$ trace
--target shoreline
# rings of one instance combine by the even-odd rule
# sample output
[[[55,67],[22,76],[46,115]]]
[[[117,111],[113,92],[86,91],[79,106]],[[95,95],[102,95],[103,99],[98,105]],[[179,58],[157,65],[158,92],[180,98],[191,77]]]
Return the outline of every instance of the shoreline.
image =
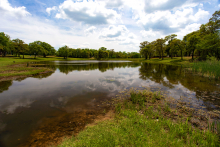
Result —
[[[133,89],[125,92],[113,99],[113,114],[111,111],[111,117],[107,116],[108,119],[98,120],[90,125],[89,125],[76,136],[69,138],[64,139],[57,147],[78,146],[90,146],[95,145],[94,141],[98,147],[104,144],[102,143],[107,143],[107,145],[111,145],[112,142],[108,140],[110,136],[107,135],[114,133],[114,129],[119,127],[123,127],[122,130],[123,134],[115,134],[115,139],[119,138],[123,139],[124,143],[123,145],[137,145],[135,141],[133,142],[124,138],[124,135],[132,133],[128,131],[130,127],[122,125],[128,123],[132,120],[134,121],[133,127],[140,123],[144,123],[145,125],[149,125],[154,122],[158,124],[161,128],[159,130],[163,128],[164,123],[169,123],[169,127],[175,129],[165,131],[168,135],[172,135],[176,133],[181,133],[181,129],[184,129],[182,133],[183,136],[180,135],[179,141],[183,141],[184,147],[189,141],[196,136],[210,135],[215,140],[210,141],[205,138],[199,138],[195,144],[198,144],[198,142],[203,142],[207,141],[207,145],[213,144],[220,145],[218,140],[220,136],[217,136],[218,132],[218,123],[216,122],[220,117],[219,113],[205,115],[201,113],[193,113],[197,110],[184,106],[186,105],[182,102],[175,103],[178,107],[169,107],[175,102],[171,99],[167,99],[159,92],[152,92],[145,90],[133,90]],[[103,142],[97,138],[100,134],[105,134],[102,138],[107,142]],[[146,132],[142,129],[133,133],[139,134],[143,134]],[[173,137],[171,142],[175,141],[176,137]],[[158,134],[155,132],[151,132],[147,132],[149,133]],[[119,141],[117,145],[122,145]],[[169,138],[168,141],[165,137],[165,141],[169,142]],[[103,127],[108,129],[104,130],[103,131]],[[134,135],[133,138],[138,137]],[[193,134],[194,131],[197,134]],[[148,139],[154,139],[153,137]],[[169,144],[172,146],[175,144]],[[159,144],[163,142],[159,142]]]
[[[29,58],[21,59],[17,57],[0,57],[0,63],[2,63],[0,66],[0,82],[3,81],[13,80],[21,78],[30,77],[35,76],[33,75],[45,74],[43,73],[53,72],[53,70],[43,67],[31,67],[26,65],[30,62],[50,61],[76,61],[95,60],[92,58],[72,58],[64,59],[60,57],[49,57],[45,58],[39,57],[35,59],[33,58]],[[150,60],[146,60],[142,58],[127,58],[103,59],[99,61],[125,61],[140,62],[158,64],[164,64],[180,66],[181,65],[189,64],[188,61],[188,56],[187,58],[186,56],[184,61],[178,59],[181,57],[179,57],[172,59],[168,58],[164,58],[164,60],[159,59],[157,58],[153,58]]]

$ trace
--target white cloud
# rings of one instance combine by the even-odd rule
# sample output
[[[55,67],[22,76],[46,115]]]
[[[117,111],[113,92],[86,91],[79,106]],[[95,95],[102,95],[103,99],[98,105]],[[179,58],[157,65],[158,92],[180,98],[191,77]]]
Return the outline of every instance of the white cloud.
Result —
[[[158,11],[163,11],[176,9],[181,8],[187,7],[192,6],[190,7],[198,5],[202,2],[207,2],[210,0],[148,0],[146,1],[145,2],[145,7],[144,9],[146,13],[152,13]]]
[[[177,34],[179,39],[183,39],[183,37],[187,34],[192,32],[198,30],[201,25],[202,24],[194,23],[189,25],[188,24],[185,28],[181,29],[178,33],[175,34]]]
[[[26,9],[27,8],[23,6],[21,7],[17,7],[13,8],[8,1],[9,0],[1,0],[0,3],[0,13],[1,17],[6,15],[8,16],[12,16],[16,18],[26,17],[24,16],[30,15],[30,13],[24,9]]]
[[[184,0],[180,2],[171,0],[140,0],[136,1],[120,0],[66,0],[62,3],[46,9],[47,16],[43,17],[34,12],[35,16],[30,14],[31,10],[26,6],[30,12],[26,10],[25,6],[12,7],[7,0],[0,0],[0,19],[1,17],[0,29],[13,38],[19,38],[23,40],[27,43],[37,40],[41,40],[49,43],[57,49],[63,45],[67,45],[72,48],[87,47],[97,49],[103,45],[109,49],[113,48],[117,51],[138,51],[140,42],[145,40],[152,41],[170,34],[173,33],[177,34],[179,38],[185,35],[191,31],[197,30],[201,24],[208,22],[210,15],[215,10],[211,10],[207,7],[213,6],[218,7],[219,3],[215,0]],[[146,10],[146,3],[152,6]],[[55,14],[55,18],[48,17],[52,14]],[[89,44],[85,44],[86,41]]]
[[[104,3],[100,2],[92,1],[88,1],[84,0],[81,2],[74,2],[70,0],[65,0],[59,7],[59,13],[56,14],[56,18],[69,19],[78,22],[82,22],[86,24],[98,25],[103,24],[112,24],[116,23],[117,20],[120,19],[120,15],[114,10],[105,8],[105,7]]]
[[[194,15],[193,8],[185,8],[187,9],[180,10],[174,11],[176,12],[166,11],[158,11],[154,13],[147,14],[143,14],[137,22],[140,26],[141,25],[148,31],[150,30],[158,32],[158,31],[163,33],[164,34],[169,34],[180,31],[181,28],[186,28],[184,27],[192,23],[199,22],[200,20],[207,19],[209,15],[209,12],[204,10],[200,9]]]
[[[46,11],[50,16],[50,12],[54,10],[57,10],[57,7],[55,6],[51,7],[53,8],[47,8]]]
[[[98,37],[101,38],[113,38],[118,37],[126,33],[127,32],[129,31],[127,30],[126,26],[122,25],[114,26],[115,25],[111,25],[107,28],[103,29],[103,30],[100,36]]]
[[[159,35],[160,38],[163,38],[164,36],[161,32],[157,31],[154,31],[151,29],[147,31],[145,30],[141,30],[140,32],[142,36],[145,40],[152,41],[157,39]]]
[[[96,32],[95,31],[97,28],[94,26],[92,26],[90,27],[83,32],[87,35],[85,36],[87,36]]]
[[[123,6],[123,0],[111,0],[107,1],[105,6],[108,8],[120,8],[118,7]]]

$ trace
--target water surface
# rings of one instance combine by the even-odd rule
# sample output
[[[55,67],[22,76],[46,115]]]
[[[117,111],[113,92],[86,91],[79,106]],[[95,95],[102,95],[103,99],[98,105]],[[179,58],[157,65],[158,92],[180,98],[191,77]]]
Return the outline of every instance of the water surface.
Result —
[[[53,62],[42,62],[33,66],[44,66],[56,70],[52,73],[11,81],[0,82],[0,146],[11,147],[18,146],[26,142],[33,132],[37,130],[43,125],[47,124],[48,122],[56,124],[57,122],[57,118],[65,118],[78,116],[74,118],[79,120],[81,116],[81,112],[90,111],[101,109],[101,101],[110,99],[116,95],[120,91],[134,87],[140,88],[143,87],[150,87],[151,90],[162,90],[167,92],[168,96],[172,96],[176,99],[184,98],[184,101],[191,103],[191,107],[202,109],[209,111],[219,109],[220,103],[220,83],[216,81],[187,72],[180,66],[176,66],[156,64],[112,61],[111,62],[85,61],[57,61]],[[34,143],[41,139],[33,140]],[[70,131],[67,135],[74,133]]]

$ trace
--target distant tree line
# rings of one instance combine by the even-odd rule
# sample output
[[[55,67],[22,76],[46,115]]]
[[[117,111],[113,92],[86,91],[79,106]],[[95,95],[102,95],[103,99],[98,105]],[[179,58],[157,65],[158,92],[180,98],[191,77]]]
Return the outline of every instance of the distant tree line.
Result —
[[[192,60],[194,60],[194,56],[198,56],[198,60],[206,60],[207,56],[213,56],[217,58],[219,61],[220,57],[220,11],[216,11],[209,20],[209,22],[201,25],[199,30],[190,33],[184,36],[182,40],[176,38],[177,36],[176,34],[172,34],[165,37],[166,38],[161,38],[151,42],[145,41],[140,43],[140,53],[142,57],[145,57],[145,59],[149,59],[156,56],[162,59],[167,56],[171,57],[177,56],[181,57],[182,60],[184,55],[185,56],[192,56]]]
[[[9,35],[5,34],[4,32],[0,32],[0,56],[1,54],[3,58],[7,55],[5,54],[10,54],[16,56],[16,57],[22,55],[24,59],[24,55],[32,55],[36,58],[37,55],[41,55],[44,57],[51,55],[55,55],[60,57],[64,57],[64,59],[71,58],[94,58],[98,59],[109,58],[141,58],[140,53],[134,52],[120,52],[122,51],[117,52],[113,49],[108,49],[104,47],[99,48],[98,50],[94,49],[85,48],[85,49],[78,48],[76,49],[71,48],[65,45],[66,46],[60,47],[57,52],[49,43],[48,43],[40,41],[35,41],[31,43],[27,44],[22,40],[18,39],[15,39],[11,40]]]
[[[16,56],[16,57],[22,55],[24,59],[24,55],[35,55],[35,59],[37,55],[41,55],[45,57],[49,55],[55,55],[56,51],[51,45],[45,42],[37,41],[35,41],[31,43],[27,44],[22,40],[17,38],[18,39],[15,39],[11,40],[9,35],[5,34],[4,32],[0,32],[0,56],[1,54],[4,58],[6,55],[6,54],[10,54]]]
[[[94,49],[85,48],[85,49],[78,48],[76,49],[70,48],[67,46],[62,46],[64,47],[59,48],[56,55],[62,57],[66,58],[70,57],[75,58],[93,58],[93,57],[97,59],[108,58],[140,58],[140,53],[134,52],[123,52],[119,51],[119,52],[114,51],[114,49],[108,49],[104,47],[99,48],[98,50]]]

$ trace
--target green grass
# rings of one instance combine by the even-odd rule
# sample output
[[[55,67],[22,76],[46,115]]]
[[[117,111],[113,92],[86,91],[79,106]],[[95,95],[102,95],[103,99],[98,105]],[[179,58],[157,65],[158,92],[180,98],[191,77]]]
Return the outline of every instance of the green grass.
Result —
[[[90,60],[92,59],[82,58],[73,58],[63,59],[63,57],[59,57],[49,56],[46,58],[40,57],[36,57],[38,58],[34,59],[34,56],[31,56],[25,55],[25,59],[23,59],[19,57],[0,57],[0,77],[4,77],[21,76],[27,76],[35,74],[42,72],[49,71],[51,71],[52,70],[47,68],[41,67],[36,67],[38,68],[32,67],[27,67],[26,64],[27,62],[31,62],[48,61],[61,61],[78,60]]]
[[[203,61],[199,62],[194,62],[192,65],[192,71],[194,72],[201,73],[203,75],[208,75],[209,77],[213,77],[217,79],[219,79],[220,77],[220,61]]]
[[[109,120],[100,122],[96,125],[87,127],[84,131],[80,132],[77,137],[73,137],[65,140],[58,147],[93,146],[98,147],[131,146],[156,146],[160,147],[169,146],[177,147],[188,146],[202,146],[206,147],[213,146],[219,146],[218,136],[215,134],[207,130],[206,132],[197,129],[193,129],[189,123],[188,125],[188,119],[185,121],[179,121],[175,123],[162,115],[165,113],[172,113],[167,104],[164,105],[158,102],[163,97],[158,93],[154,93],[145,91],[143,92],[136,92],[132,91],[130,94],[130,99],[120,103],[116,104],[115,110],[116,112],[114,119]],[[153,103],[151,103],[153,98],[157,100]],[[144,100],[144,107],[142,106]],[[150,107],[149,104],[153,104]]]

